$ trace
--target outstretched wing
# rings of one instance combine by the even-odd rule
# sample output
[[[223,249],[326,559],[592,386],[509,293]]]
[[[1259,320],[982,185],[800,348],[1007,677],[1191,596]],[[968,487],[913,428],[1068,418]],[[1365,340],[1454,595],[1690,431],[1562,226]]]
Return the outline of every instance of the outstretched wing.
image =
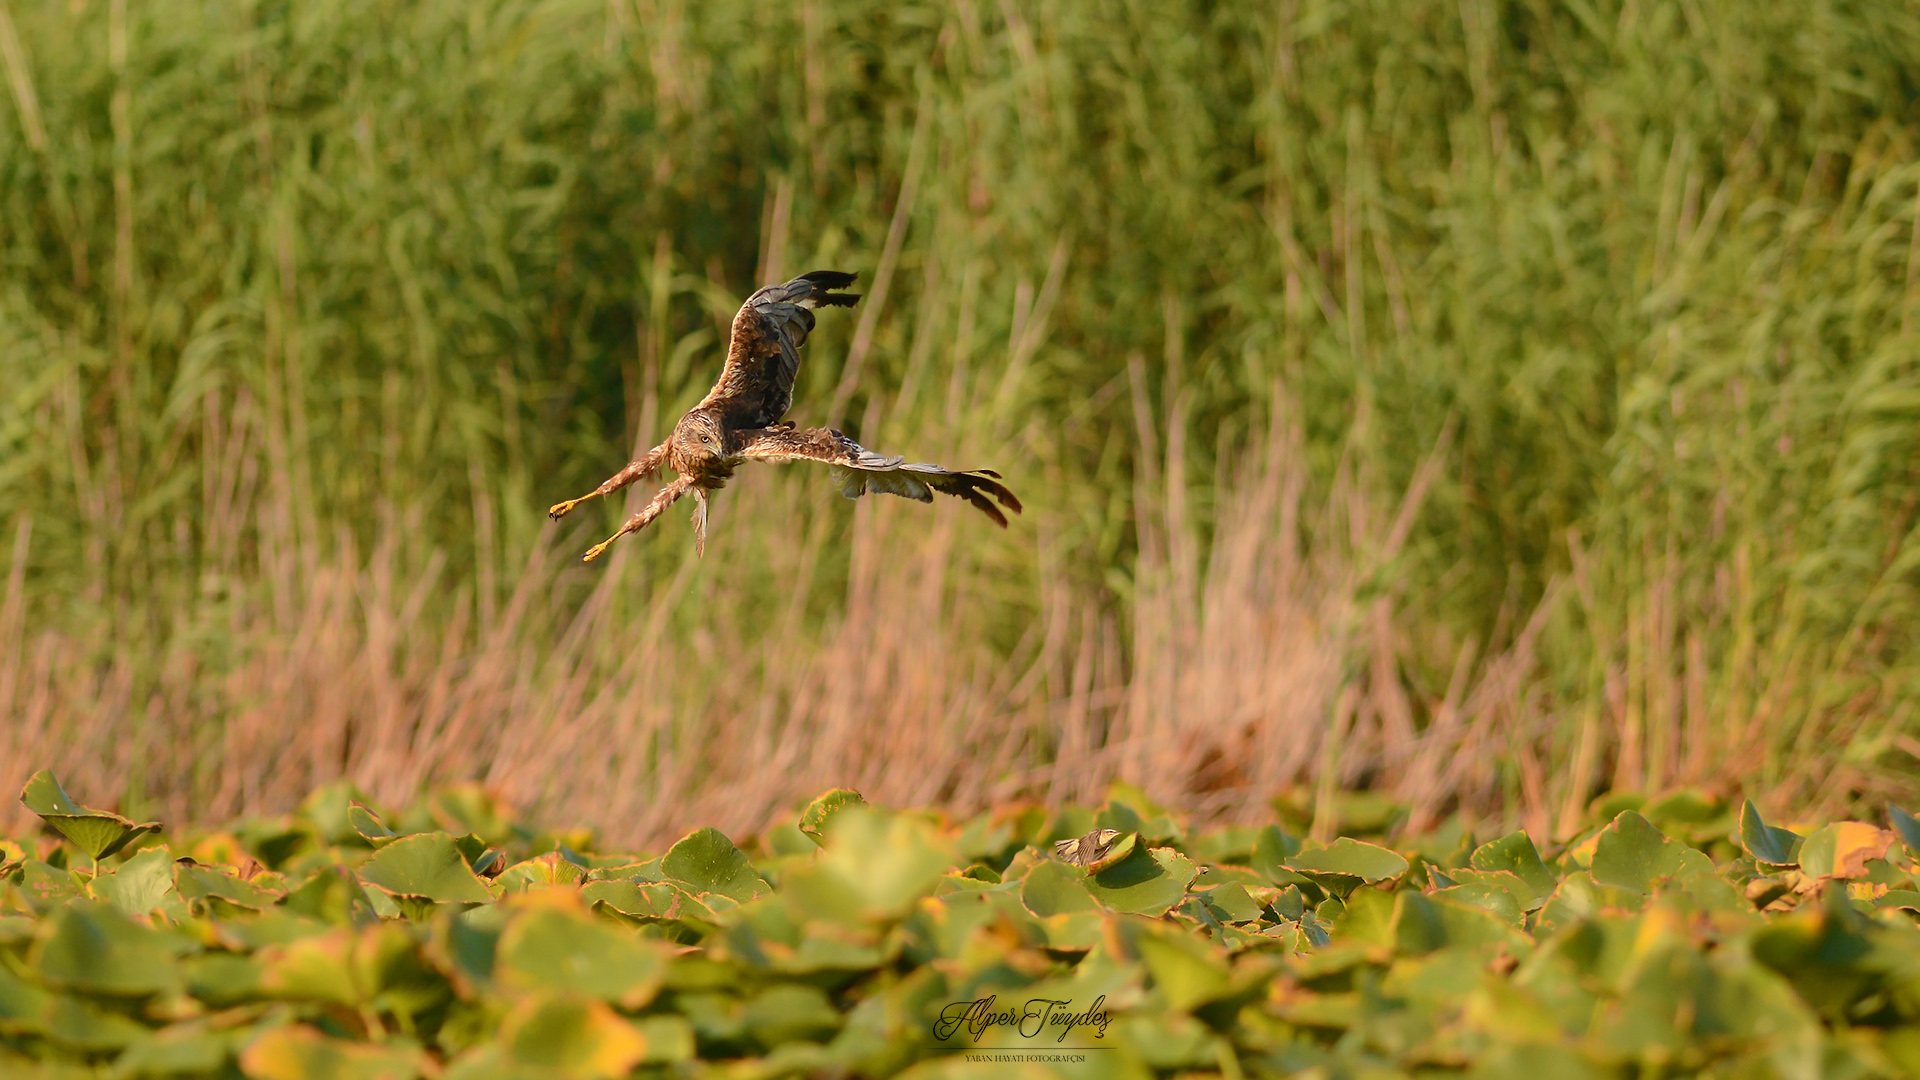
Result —
[[[920,463],[905,463],[902,457],[885,457],[869,451],[837,431],[825,428],[797,429],[787,426],[757,431],[738,432],[739,445],[730,448],[730,457],[767,461],[809,460],[827,463],[844,496],[854,499],[871,492],[891,494],[924,502],[932,502],[932,492],[937,491],[965,499],[1004,528],[1008,523],[1000,505],[1018,514],[1022,503],[1000,482],[999,474],[988,470],[956,472],[935,465]]]
[[[831,291],[849,287],[858,275],[817,269],[783,284],[763,288],[750,296],[733,319],[729,352],[721,377],[698,407],[718,407],[730,428],[760,428],[780,421],[791,405],[799,361],[798,352],[816,323],[811,310],[821,306],[854,306],[860,295]]]

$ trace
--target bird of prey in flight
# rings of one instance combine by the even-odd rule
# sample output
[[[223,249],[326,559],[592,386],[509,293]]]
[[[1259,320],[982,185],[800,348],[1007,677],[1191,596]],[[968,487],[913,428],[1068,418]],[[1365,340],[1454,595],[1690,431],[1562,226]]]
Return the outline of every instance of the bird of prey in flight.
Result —
[[[844,496],[851,499],[874,491],[931,503],[933,490],[964,498],[1004,528],[1008,522],[1000,507],[1019,513],[1022,504],[992,470],[959,471],[875,454],[832,428],[799,429],[782,419],[791,405],[800,349],[815,324],[814,309],[823,306],[853,307],[860,295],[838,291],[853,284],[856,274],[819,270],[752,293],[733,319],[729,352],[720,378],[702,401],[680,419],[669,438],[613,475],[588,495],[551,506],[550,517],[558,520],[586,499],[607,495],[668,467],[678,474],[612,536],[585,553],[584,562],[597,558],[619,537],[644,528],[681,497],[691,493],[696,502],[693,524],[697,552],[704,553],[708,501],[742,462],[806,460],[826,464]]]

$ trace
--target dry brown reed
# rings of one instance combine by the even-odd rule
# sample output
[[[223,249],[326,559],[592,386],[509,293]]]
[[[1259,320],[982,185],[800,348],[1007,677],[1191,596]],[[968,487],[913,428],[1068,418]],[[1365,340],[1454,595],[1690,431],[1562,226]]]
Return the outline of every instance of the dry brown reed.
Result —
[[[550,527],[494,612],[479,613],[464,593],[444,631],[423,627],[422,613],[448,573],[442,558],[408,575],[399,542],[414,522],[391,507],[371,551],[340,535],[325,560],[304,562],[288,502],[252,489],[208,496],[223,507],[258,503],[266,590],[230,611],[232,639],[247,646],[210,699],[191,645],[175,648],[149,701],[130,700],[134,656],[95,653],[58,632],[21,633],[21,574],[33,530],[18,526],[0,624],[0,702],[0,791],[49,766],[81,792],[117,792],[128,775],[144,776],[143,806],[171,820],[208,822],[289,808],[315,786],[346,777],[377,799],[404,803],[432,783],[474,778],[547,822],[594,825],[619,843],[657,844],[701,823],[749,833],[827,786],[853,786],[877,802],[968,810],[1013,799],[1096,800],[1112,780],[1128,781],[1198,820],[1266,820],[1278,796],[1308,791],[1324,833],[1335,792],[1365,786],[1410,804],[1419,823],[1456,810],[1523,825],[1543,837],[1572,826],[1596,786],[1634,780],[1625,751],[1610,776],[1597,759],[1592,726],[1605,725],[1608,744],[1630,745],[1636,716],[1615,693],[1604,716],[1587,715],[1570,769],[1552,735],[1564,726],[1535,676],[1535,643],[1566,590],[1555,588],[1505,650],[1484,659],[1464,645],[1443,696],[1419,701],[1400,674],[1408,645],[1392,588],[1380,586],[1449,447],[1443,438],[1396,507],[1376,506],[1350,462],[1313,502],[1295,406],[1277,392],[1265,424],[1212,482],[1218,520],[1209,535],[1195,517],[1178,401],[1164,419],[1135,394],[1142,477],[1133,496],[1142,553],[1129,623],[1046,568],[1061,524],[1043,489],[1028,488],[1030,510],[997,548],[965,508],[864,500],[842,538],[835,519],[848,512],[806,468],[750,472],[720,499],[721,512],[794,522],[783,542],[762,543],[769,530],[729,532],[722,516],[707,560],[687,554],[666,574],[648,575],[638,545],[686,545],[674,522],[619,545],[603,568],[574,564],[577,537]],[[984,619],[1003,583],[999,557],[1039,559],[1031,620],[1006,659]],[[1663,780],[1698,781],[1742,744],[1738,726],[1714,733],[1694,710],[1667,751]],[[850,544],[844,593],[810,596],[829,544]],[[562,603],[568,578],[595,578],[583,604]],[[684,604],[701,614],[691,631],[672,614]],[[835,610],[820,628],[807,613],[823,600]]]

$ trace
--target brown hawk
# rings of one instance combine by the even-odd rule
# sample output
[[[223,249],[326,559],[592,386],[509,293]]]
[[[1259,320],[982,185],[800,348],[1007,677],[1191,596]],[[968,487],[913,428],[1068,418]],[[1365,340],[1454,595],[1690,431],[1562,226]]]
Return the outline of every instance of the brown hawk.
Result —
[[[669,439],[626,466],[587,495],[551,506],[550,518],[559,519],[584,500],[614,492],[667,467],[679,473],[611,537],[590,549],[583,558],[590,562],[621,536],[644,528],[681,497],[691,493],[696,501],[693,523],[697,551],[704,553],[708,501],[742,462],[807,460],[827,464],[843,495],[851,499],[875,491],[930,503],[935,490],[965,499],[1004,528],[1008,520],[994,501],[1018,514],[1022,504],[992,470],[959,471],[872,453],[833,428],[799,429],[781,419],[791,405],[800,349],[815,324],[814,309],[821,306],[854,306],[860,296],[839,291],[853,284],[856,274],[820,270],[757,291],[748,298],[733,320],[729,352],[720,378],[702,401],[680,419]]]

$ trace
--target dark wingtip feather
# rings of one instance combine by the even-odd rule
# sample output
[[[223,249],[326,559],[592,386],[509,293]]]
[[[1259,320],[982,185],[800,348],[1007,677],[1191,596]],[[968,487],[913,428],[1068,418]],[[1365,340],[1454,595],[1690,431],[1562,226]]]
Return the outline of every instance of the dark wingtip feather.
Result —
[[[961,490],[960,494],[970,503],[984,512],[1002,528],[1007,528],[1009,523],[1004,514],[976,488],[968,487]]]
[[[808,297],[816,304],[824,306],[854,306],[861,298],[859,294],[850,294],[831,292],[851,286],[857,278],[857,274],[830,270],[815,270],[802,275],[796,280],[807,282],[809,287]]]
[[[940,477],[931,486],[964,499],[987,515],[1002,528],[1010,526],[1007,517],[987,496],[991,494],[1017,513],[1021,509],[1018,500],[1003,486],[979,472],[951,473]]]
[[[854,273],[826,270],[817,270],[800,275],[800,280],[805,280],[821,289],[837,290],[847,288],[854,283],[858,275]]]
[[[1023,507],[1019,499],[1003,484],[997,482],[1001,475],[991,470],[975,470],[974,476],[993,477],[992,481],[982,481],[980,485],[990,492],[1003,505],[1016,513],[1022,512]]]

